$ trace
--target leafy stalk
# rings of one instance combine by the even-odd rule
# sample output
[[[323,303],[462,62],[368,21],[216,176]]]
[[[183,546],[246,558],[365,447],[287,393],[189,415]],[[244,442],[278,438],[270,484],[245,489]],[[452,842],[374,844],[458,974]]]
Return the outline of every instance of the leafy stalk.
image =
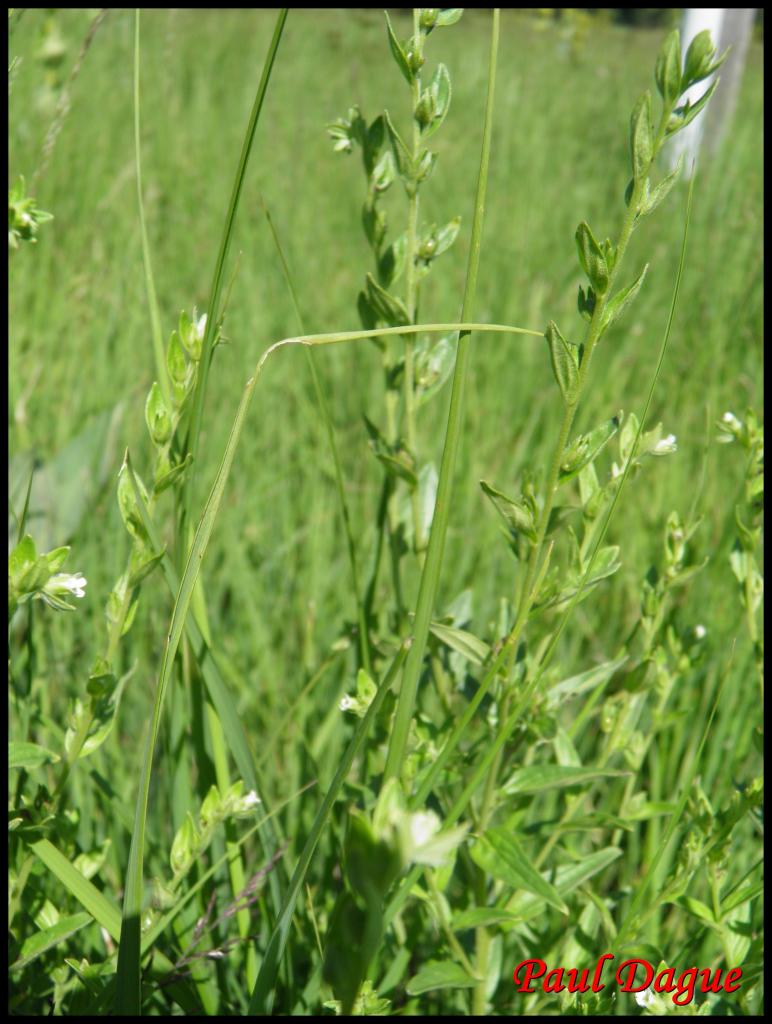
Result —
[[[439,477],[436,502],[426,559],[421,578],[416,609],[413,644],[407,658],[404,677],[401,685],[385,770],[385,779],[398,776],[404,762],[407,741],[439,578],[448,523],[453,478],[462,425],[465,384],[470,354],[470,331],[462,330],[459,337],[445,441]],[[499,28],[499,12],[496,8],[493,18],[485,118],[470,253],[461,320],[470,318],[475,299],[480,253],[492,130],[493,100]]]

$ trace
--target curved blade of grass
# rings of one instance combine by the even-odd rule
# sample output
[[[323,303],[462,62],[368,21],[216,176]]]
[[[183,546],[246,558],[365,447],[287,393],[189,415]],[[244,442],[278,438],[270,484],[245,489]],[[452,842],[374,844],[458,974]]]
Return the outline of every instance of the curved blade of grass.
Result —
[[[264,62],[263,69],[246,131],[215,266],[207,310],[207,316],[198,373],[194,392],[190,426],[187,441],[187,451],[192,454],[193,464],[183,486],[183,523],[190,520],[192,485],[197,465],[197,455],[204,401],[218,315],[218,308],[223,281],[224,267],[230,246],[235,218],[256,129],[289,9],[281,9],[278,14],[273,36]],[[183,528],[179,536],[186,536]]]
[[[462,425],[465,386],[470,356],[469,331],[462,331],[458,343],[444,447],[439,476],[435,508],[425,562],[420,581],[414,624],[414,642],[410,650],[400,690],[384,775],[385,780],[398,776],[404,763],[408,732],[413,716],[416,695],[440,574],[449,517],[453,478]],[[461,320],[470,318],[475,298],[480,255],[491,143],[495,78],[499,28],[499,12],[496,8],[493,18],[484,127],[469,258]]]
[[[349,772],[354,759],[365,741],[367,734],[387,692],[401,669],[408,652],[410,643],[408,640],[401,648],[381,682],[365,716],[361,719],[317,814],[293,875],[280,917],[272,933],[249,1005],[249,1015],[271,1013],[278,970],[287,939],[296,902],[315,849],[332,807]]]

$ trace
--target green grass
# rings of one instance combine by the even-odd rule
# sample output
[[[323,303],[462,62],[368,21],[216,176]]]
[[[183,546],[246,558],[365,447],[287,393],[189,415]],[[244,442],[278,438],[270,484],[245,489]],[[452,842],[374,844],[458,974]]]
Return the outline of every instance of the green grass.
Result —
[[[104,646],[103,605],[129,553],[114,490],[125,447],[146,480],[151,466],[142,408],[155,374],[137,214],[133,145],[133,13],[110,12],[85,59],[55,151],[33,194],[56,218],[10,261],[10,478],[23,500],[31,456],[60,468],[48,525],[41,519],[42,491],[33,494],[29,532],[73,547],[68,561],[90,580],[76,616],[33,610],[34,659],[20,673],[38,711],[31,732],[15,717],[11,734],[57,749],[70,701],[81,695],[94,654]],[[697,177],[686,265],[670,343],[648,421],[678,436],[678,452],[630,481],[608,536],[624,553],[620,574],[576,608],[554,659],[567,677],[613,657],[640,617],[640,580],[660,555],[669,512],[706,517],[692,543],[692,561],[709,563],[675,599],[680,628],[706,627],[705,654],[682,676],[670,701],[671,718],[646,766],[651,799],[677,800],[721,678],[725,688],[698,776],[716,808],[758,770],[752,735],[760,719],[752,653],[728,560],[744,469],[734,447],[715,445],[715,421],[728,408],[740,416],[762,401],[762,49],[753,43],[731,134]],[[287,724],[260,766],[270,802],[281,804],[314,778],[320,783],[279,813],[291,873],[352,732],[336,704],[354,685],[356,615],[331,455],[304,355],[291,347],[269,361],[259,383],[201,573],[215,650],[257,760],[281,721]],[[225,282],[241,254],[224,328],[229,344],[217,349],[209,378],[192,506],[195,525],[220,463],[244,385],[268,345],[298,332],[293,304],[261,203],[264,197],[283,244],[308,333],[357,329],[356,295],[370,260],[359,222],[363,189],[358,156],[334,155],[324,127],[356,102],[369,120],[386,105],[400,126],[408,124],[405,85],[389,58],[381,12],[291,12],[258,129],[258,146],[244,186]],[[577,328],[575,226],[585,218],[602,238],[619,230],[621,193],[629,177],[626,135],[630,107],[650,79],[663,32],[597,25],[574,59],[553,26],[503,11],[485,226],[474,319],[541,330],[552,317],[568,335]],[[204,310],[238,154],[276,16],[270,12],[147,11],[142,22],[142,168],[147,226],[165,342],[182,308]],[[491,334],[473,337],[462,434],[437,604],[442,609],[466,587],[475,590],[469,631],[489,639],[504,593],[514,600],[519,578],[479,479],[515,494],[524,466],[547,466],[563,414],[543,340]],[[172,603],[154,576],[121,652],[123,672],[134,667],[111,740],[71,775],[69,805],[81,810],[73,831],[83,850],[113,840],[97,880],[116,908],[124,885],[142,731],[147,725]],[[441,160],[422,197],[422,218],[440,223],[461,212],[460,238],[422,288],[420,320],[454,322],[461,309],[480,149],[490,27],[488,15],[472,10],[457,27],[432,36],[432,58],[445,61],[453,78],[452,111],[434,143]],[[686,195],[680,185],[633,237],[622,276],[630,281],[646,261],[652,266],[633,308],[600,342],[574,429],[588,430],[620,410],[641,411],[656,364],[679,258]],[[318,349],[314,361],[331,410],[362,571],[369,574],[382,469],[370,452],[362,414],[378,419],[383,405],[380,354],[364,343]],[[208,727],[186,717],[187,695],[171,687],[172,713],[162,722],[151,790],[145,877],[166,872],[169,847],[186,809],[177,784],[185,776],[195,810],[215,777]],[[11,36],[11,55],[22,55],[10,96],[10,179],[33,176],[52,113],[37,108],[45,71],[36,58],[45,14],[28,9]],[[315,988],[301,996],[317,958],[307,907],[289,942],[296,955],[280,982],[301,1009],[320,1009]],[[440,462],[450,386],[417,414],[421,458]],[[312,901],[325,924],[330,910],[327,885],[340,853],[327,834],[309,871]],[[634,886],[639,863],[652,863],[657,825],[631,838],[615,885]],[[90,22],[85,12],[55,14],[70,68]],[[91,925],[45,956],[50,970],[65,956],[98,958]],[[651,940],[656,945],[674,927],[687,955],[720,955],[704,936],[692,949],[679,928],[658,917]],[[460,1012],[459,994],[418,997],[417,1010]],[[219,966],[221,1009],[246,1006]],[[749,827],[735,856],[738,875],[756,860]],[[272,918],[266,896],[252,921],[264,948]],[[407,606],[415,608],[419,570],[410,564],[405,575]],[[396,226],[404,216],[395,186],[385,199]],[[104,446],[105,418],[121,410],[111,445]],[[416,940],[416,966],[434,955],[424,937]],[[172,520],[169,495],[160,498],[157,523]],[[514,966],[508,951],[500,970],[502,993]],[[196,742],[177,746],[173,720]],[[378,606],[389,598],[389,575],[382,572]],[[90,770],[116,793],[105,802]],[[398,35],[409,34],[407,15],[395,14]],[[24,908],[20,920],[29,935],[34,908]],[[353,641],[347,652],[332,651],[342,634]]]

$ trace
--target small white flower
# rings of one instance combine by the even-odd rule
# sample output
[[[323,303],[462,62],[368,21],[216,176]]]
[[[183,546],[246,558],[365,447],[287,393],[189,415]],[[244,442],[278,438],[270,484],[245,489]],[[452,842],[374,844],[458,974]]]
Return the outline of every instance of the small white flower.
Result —
[[[740,430],[742,426],[740,420],[730,411],[728,411],[723,414],[722,420],[729,428],[736,430]]]
[[[253,789],[245,795],[242,801],[242,806],[246,809],[254,807],[262,802]]]
[[[65,573],[56,574],[50,578],[44,589],[54,594],[68,591],[76,597],[81,598],[85,597],[85,588],[87,584],[86,578],[80,573],[70,574]]]
[[[670,434],[658,442],[651,451],[651,454],[656,455],[662,455],[669,454],[677,450],[676,435]]]
[[[345,711],[350,710],[355,704],[355,700],[348,695],[344,695],[341,699],[338,706],[341,711]]]
[[[199,341],[203,341],[206,326],[207,316],[205,312],[195,323],[195,329],[196,335]]]
[[[612,479],[615,479],[622,475],[623,471],[617,464],[616,462],[612,463],[611,472]]]
[[[655,1001],[656,997],[650,987],[640,992],[635,993],[636,1002],[643,1007],[650,1007]]]
[[[697,624],[694,629],[695,638],[698,640],[702,640],[706,636],[707,632],[706,628],[701,624]]]
[[[410,816],[409,826],[410,838],[414,848],[418,848],[425,845],[438,831],[440,827],[440,821],[436,814],[431,812],[421,812],[415,813]]]

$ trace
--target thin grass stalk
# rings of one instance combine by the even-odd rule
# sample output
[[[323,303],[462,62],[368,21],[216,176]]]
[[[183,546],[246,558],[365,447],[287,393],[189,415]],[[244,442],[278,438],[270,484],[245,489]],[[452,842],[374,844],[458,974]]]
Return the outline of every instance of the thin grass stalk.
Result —
[[[219,302],[223,283],[224,267],[230,246],[237,209],[258,122],[289,9],[281,9],[278,14],[272,39],[264,62],[263,69],[246,131],[214,270],[207,311],[207,317],[202,345],[201,356],[192,405],[191,421],[187,441],[187,450],[192,454],[193,463],[184,483],[182,507],[183,523],[190,520],[193,481],[197,468],[197,457],[203,408],[217,322]],[[185,533],[182,529],[179,535],[184,537]]]
[[[409,653],[399,695],[384,775],[385,780],[399,775],[404,763],[408,734],[413,715],[416,695],[440,573],[449,516],[453,476],[461,432],[465,385],[470,354],[469,331],[460,331],[444,447],[438,483],[437,494],[426,559],[421,577],[414,624],[414,641]],[[495,77],[499,29],[499,11],[495,8],[493,16],[486,109],[469,260],[461,320],[469,319],[474,304],[479,264],[491,142]]]
[[[140,9],[135,10],[134,87],[134,131],[136,178],[141,240],[145,280],[151,323],[153,349],[158,379],[167,408],[172,409],[172,398],[164,352],[160,313],[155,286],[145,216],[142,187],[140,135],[140,91],[139,86],[140,64]]]

